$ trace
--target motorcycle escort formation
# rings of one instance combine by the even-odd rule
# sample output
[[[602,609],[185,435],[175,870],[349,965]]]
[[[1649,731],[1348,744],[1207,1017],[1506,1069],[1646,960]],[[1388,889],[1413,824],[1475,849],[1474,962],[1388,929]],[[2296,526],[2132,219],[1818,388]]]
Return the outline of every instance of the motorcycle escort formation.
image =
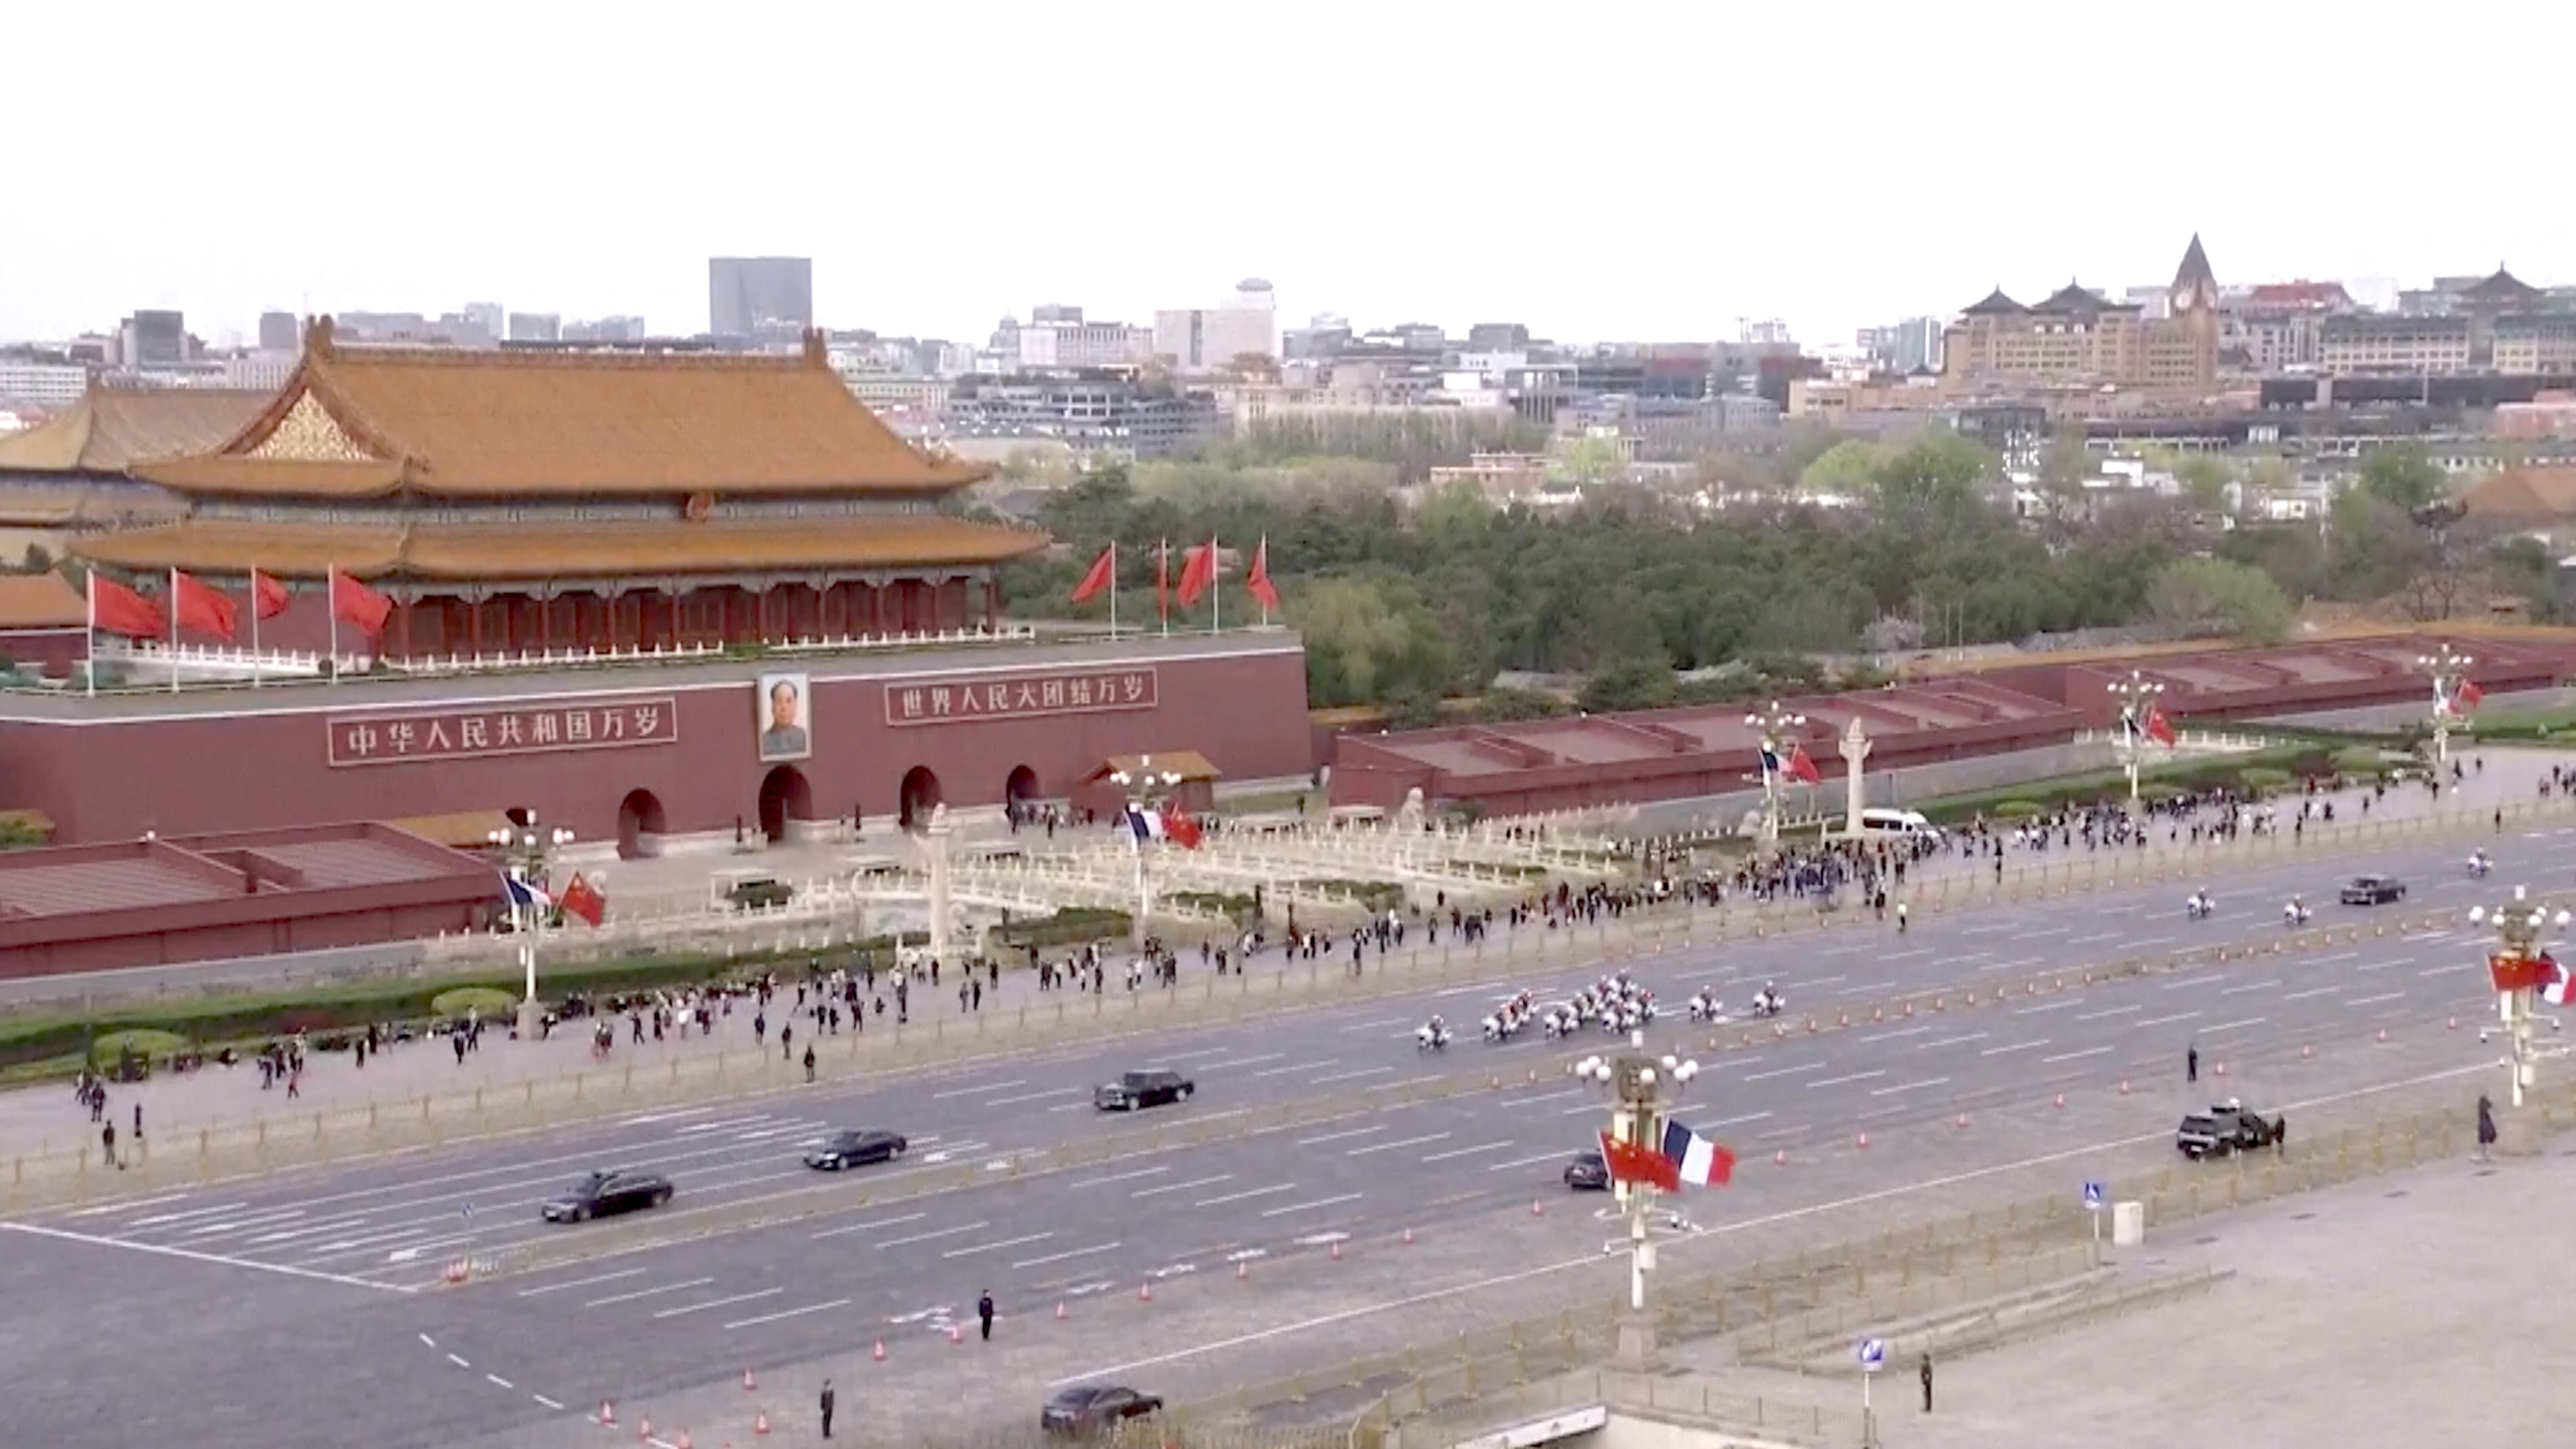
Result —
[[[2196,892],[2185,901],[2187,918],[2194,921],[2207,919],[2214,915],[2215,901],[2210,892],[2205,888]]]
[[[1434,1014],[1416,1033],[1417,1051],[1443,1051],[1452,1039],[1452,1033],[1442,1016]]]

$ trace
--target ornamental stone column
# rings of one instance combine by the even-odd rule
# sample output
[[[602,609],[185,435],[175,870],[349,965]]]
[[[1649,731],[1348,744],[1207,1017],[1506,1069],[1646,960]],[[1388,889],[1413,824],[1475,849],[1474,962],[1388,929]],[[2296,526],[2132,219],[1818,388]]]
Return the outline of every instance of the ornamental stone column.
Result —
[[[1861,720],[1856,716],[1849,722],[1838,747],[1847,764],[1846,833],[1855,839],[1863,833],[1863,814],[1865,799],[1865,763],[1873,748],[1873,742],[1867,737]]]

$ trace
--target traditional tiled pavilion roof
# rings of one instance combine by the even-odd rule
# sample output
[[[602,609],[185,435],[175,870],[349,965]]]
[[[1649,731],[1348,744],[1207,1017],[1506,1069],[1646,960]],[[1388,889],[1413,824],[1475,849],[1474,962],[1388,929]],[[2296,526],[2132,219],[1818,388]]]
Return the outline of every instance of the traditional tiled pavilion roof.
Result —
[[[70,409],[24,431],[0,437],[0,480],[15,475],[120,477],[139,464],[185,456],[217,447],[240,431],[272,398],[266,392],[205,389],[93,389]]]
[[[1984,298],[1961,310],[1964,316],[1993,316],[2022,315],[2030,310],[2006,294],[2001,288],[1997,287]]]

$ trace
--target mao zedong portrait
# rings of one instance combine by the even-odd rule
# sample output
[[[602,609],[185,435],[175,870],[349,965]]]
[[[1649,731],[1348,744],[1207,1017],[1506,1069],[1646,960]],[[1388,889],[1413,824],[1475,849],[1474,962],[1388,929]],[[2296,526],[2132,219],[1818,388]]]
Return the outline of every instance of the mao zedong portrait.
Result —
[[[806,707],[807,685],[803,676],[779,675],[762,680],[761,729],[758,742],[760,759],[771,761],[806,758],[812,752]]]

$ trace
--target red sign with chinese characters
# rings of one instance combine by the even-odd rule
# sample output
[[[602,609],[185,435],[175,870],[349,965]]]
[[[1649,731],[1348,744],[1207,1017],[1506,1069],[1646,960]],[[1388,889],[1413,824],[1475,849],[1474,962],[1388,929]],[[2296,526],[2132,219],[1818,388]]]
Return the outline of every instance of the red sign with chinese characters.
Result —
[[[976,721],[1008,720],[1153,709],[1160,702],[1156,668],[1127,666],[1053,672],[1000,679],[941,679],[887,684],[884,690],[886,723],[895,727]]]
[[[328,722],[328,764],[333,768],[486,758],[679,743],[675,702],[670,696],[610,701],[534,700],[507,704],[330,718]]]

